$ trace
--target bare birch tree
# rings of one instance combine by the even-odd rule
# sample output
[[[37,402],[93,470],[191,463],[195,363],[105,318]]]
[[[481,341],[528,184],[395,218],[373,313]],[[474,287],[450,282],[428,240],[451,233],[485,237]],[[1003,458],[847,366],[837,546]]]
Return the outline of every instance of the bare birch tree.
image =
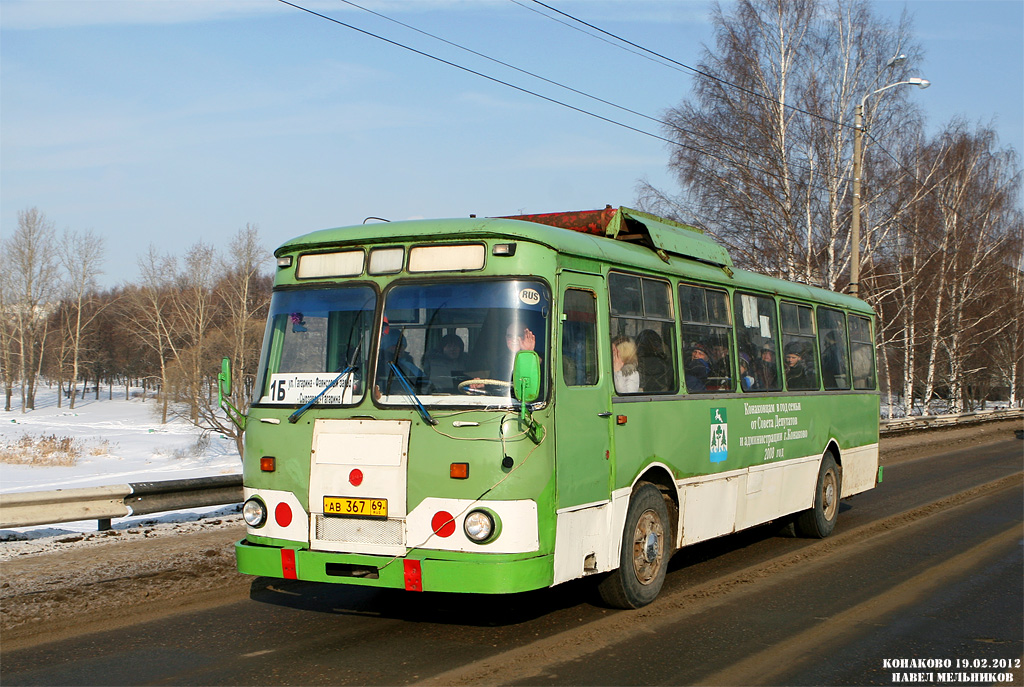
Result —
[[[17,379],[16,370],[18,363],[15,351],[16,333],[16,318],[14,306],[10,299],[11,289],[10,279],[7,271],[0,271],[0,379],[3,385],[5,398],[5,411],[11,411],[14,385]]]
[[[200,241],[187,250],[182,263],[182,269],[177,276],[174,295],[172,301],[175,330],[181,342],[178,348],[174,367],[177,397],[187,403],[188,409],[187,419],[194,424],[198,422],[199,410],[204,398],[209,398],[211,374],[215,375],[208,352],[208,337],[214,318],[213,288],[216,268],[215,248]]]
[[[22,413],[34,408],[36,384],[41,366],[48,330],[47,308],[52,301],[56,284],[55,235],[54,225],[36,207],[18,213],[18,226],[14,234],[4,242],[3,249],[9,273],[10,305],[14,313],[14,344],[19,367],[21,390]]]
[[[253,400],[255,373],[271,290],[270,279],[264,272],[272,254],[261,243],[258,226],[248,224],[235,234],[219,262],[219,276],[214,293],[219,314],[217,327],[210,334],[210,349],[230,358],[232,365],[232,402],[244,414]],[[214,431],[234,440],[241,456],[243,432],[226,417],[211,394],[199,406],[198,426]]]
[[[84,330],[92,324],[99,312],[95,307],[89,311],[86,306],[95,294],[97,287],[96,278],[102,273],[103,239],[89,230],[78,232],[67,230],[57,247],[58,258],[64,270],[66,313],[65,331],[71,367],[70,383],[72,392],[70,396],[70,408],[74,410],[76,397],[74,386],[78,380]]]
[[[151,245],[148,252],[139,258],[140,279],[137,287],[126,292],[129,304],[127,321],[129,328],[155,355],[159,365],[160,381],[161,422],[166,423],[169,409],[168,366],[177,356],[177,348],[171,322],[171,305],[176,269],[176,259],[171,256],[159,254]]]
[[[869,3],[858,0],[741,0],[728,15],[717,5],[711,14],[716,33],[716,47],[705,50],[694,85],[694,96],[667,113],[665,133],[678,144],[671,151],[669,167],[676,173],[682,192],[678,195],[646,185],[640,187],[641,206],[701,226],[728,245],[738,263],[772,275],[835,289],[843,286],[849,258],[849,179],[852,162],[853,110],[864,95],[890,79],[899,80],[919,56],[906,19],[894,26],[871,14]],[[904,96],[895,91],[871,104],[872,137],[887,140],[918,120]],[[873,235],[890,229],[887,222],[868,223],[865,229],[866,260],[880,240]],[[888,60],[898,54],[908,55],[908,60],[890,69]],[[877,216],[892,217],[888,209]]]

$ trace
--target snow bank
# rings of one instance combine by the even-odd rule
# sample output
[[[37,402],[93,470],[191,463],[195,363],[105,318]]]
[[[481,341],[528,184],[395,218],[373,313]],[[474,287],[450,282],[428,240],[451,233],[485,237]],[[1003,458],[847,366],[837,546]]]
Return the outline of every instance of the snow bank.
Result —
[[[241,461],[232,438],[206,433],[179,419],[161,425],[158,404],[152,397],[142,402],[140,388],[126,401],[124,388],[114,387],[113,399],[108,399],[108,389],[102,387],[98,401],[92,393],[85,399],[77,399],[75,410],[69,410],[66,398],[61,409],[57,407],[56,389],[44,387],[38,390],[36,409],[22,413],[19,398],[14,398],[12,411],[0,411],[0,445],[8,452],[24,456],[30,451],[18,446],[38,443],[44,438],[70,439],[78,450],[72,465],[47,465],[44,460],[26,464],[0,463],[0,493],[35,491],[235,474],[241,473]],[[96,531],[96,520],[56,525],[0,530],[0,540],[66,535],[70,533]],[[126,529],[144,523],[163,523],[193,521],[210,512],[224,514],[222,506],[160,515],[114,520],[114,529]]]

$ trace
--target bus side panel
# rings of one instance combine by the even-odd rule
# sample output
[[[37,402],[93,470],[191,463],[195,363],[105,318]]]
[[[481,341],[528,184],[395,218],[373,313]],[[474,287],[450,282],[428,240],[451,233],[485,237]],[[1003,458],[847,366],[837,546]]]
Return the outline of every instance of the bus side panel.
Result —
[[[842,452],[842,475],[841,496],[845,497],[865,491],[874,487],[876,483],[879,460],[879,447],[876,443],[871,445],[849,448]]]
[[[736,515],[736,531],[758,525],[787,514],[809,508],[813,505],[814,492],[821,455],[812,455],[779,463],[749,468],[746,477],[745,493],[741,494]]]
[[[691,397],[682,400],[650,398],[638,403],[617,399],[614,412],[628,416],[626,424],[615,427],[616,490],[629,488],[655,463],[667,464],[678,488],[680,523],[677,543],[685,545],[767,522],[812,507],[820,459],[831,442],[838,444],[843,472],[843,497],[872,488],[877,470],[877,396],[872,394],[831,394],[827,395]],[[611,525],[614,532],[623,525],[621,519]]]
[[[611,546],[613,513],[610,502],[601,504],[560,510],[556,515],[556,531],[554,565],[554,584],[600,572],[612,570],[618,565],[618,550]]]

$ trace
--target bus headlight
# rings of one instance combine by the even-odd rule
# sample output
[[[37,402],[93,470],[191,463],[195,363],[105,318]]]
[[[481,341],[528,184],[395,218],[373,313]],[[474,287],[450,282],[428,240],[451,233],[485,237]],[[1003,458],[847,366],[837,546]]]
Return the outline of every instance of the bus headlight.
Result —
[[[497,534],[498,528],[494,514],[486,510],[474,510],[467,515],[464,521],[464,530],[467,537],[471,540],[477,543],[485,543],[494,538]]]
[[[242,510],[243,518],[248,525],[255,528],[261,527],[265,524],[267,517],[267,509],[263,502],[257,498],[250,498],[244,504]]]

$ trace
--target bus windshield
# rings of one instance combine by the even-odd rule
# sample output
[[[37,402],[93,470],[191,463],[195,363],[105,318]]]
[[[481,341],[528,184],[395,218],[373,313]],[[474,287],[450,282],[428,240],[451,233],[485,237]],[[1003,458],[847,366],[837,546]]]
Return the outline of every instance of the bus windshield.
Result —
[[[544,364],[550,299],[546,286],[539,282],[517,280],[399,284],[386,293],[375,381],[375,395],[381,404],[410,405],[412,391],[424,405],[506,405],[512,402],[511,375],[515,353],[522,349],[536,351]]]
[[[257,383],[259,404],[306,404],[324,389],[329,389],[318,402],[325,405],[358,403],[365,393],[367,363],[376,298],[375,291],[366,285],[320,289],[278,291],[273,293]]]

